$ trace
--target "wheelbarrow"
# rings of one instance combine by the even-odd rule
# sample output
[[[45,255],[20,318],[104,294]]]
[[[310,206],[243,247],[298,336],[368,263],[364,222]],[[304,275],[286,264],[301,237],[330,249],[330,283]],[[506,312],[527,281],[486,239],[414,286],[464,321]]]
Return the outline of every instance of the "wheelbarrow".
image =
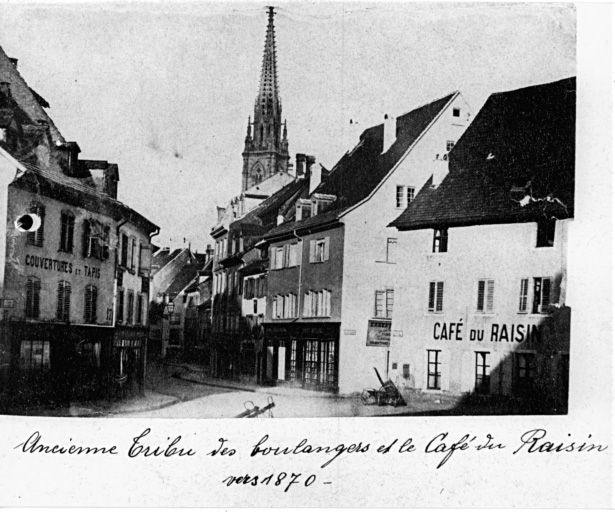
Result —
[[[396,386],[390,379],[385,382],[382,379],[377,369],[374,367],[376,374],[381,385],[380,389],[367,388],[362,391],[361,398],[363,404],[368,405],[391,405],[395,407],[402,405],[406,405],[406,403]]]

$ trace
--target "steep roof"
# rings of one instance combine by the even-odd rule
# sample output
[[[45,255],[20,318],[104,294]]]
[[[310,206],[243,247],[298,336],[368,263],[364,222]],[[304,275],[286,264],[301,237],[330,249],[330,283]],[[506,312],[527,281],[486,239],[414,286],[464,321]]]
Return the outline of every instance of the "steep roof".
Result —
[[[573,216],[574,204],[576,81],[573,77],[559,81],[491,95],[486,103],[452,150],[449,156],[449,173],[436,189],[430,179],[410,205],[391,225],[401,230],[483,224],[529,222],[546,217],[569,218]]]
[[[11,94],[29,120],[31,125],[37,125],[39,121],[45,121],[48,125],[54,142],[64,143],[66,141],[56,126],[43,107],[49,107],[48,103],[38,94],[30,88],[19,72],[15,63],[9,58],[0,46],[0,82],[8,82],[11,86]]]
[[[194,281],[198,280],[198,272],[201,266],[197,263],[192,263],[184,266],[177,274],[167,288],[164,293],[173,296],[178,294],[190,285]]]
[[[176,249],[172,251],[168,248],[164,248],[154,254],[152,261],[152,267],[157,267],[156,270],[152,269],[154,274],[164,267],[178,255],[181,251],[181,249]]]
[[[354,149],[346,153],[323,179],[322,183],[315,189],[314,193],[333,195],[337,197],[328,207],[327,211],[301,221],[284,223],[268,232],[266,238],[281,236],[297,229],[303,229],[333,222],[346,210],[368,197],[376,188],[441,112],[458,93],[454,92],[444,97],[422,106],[396,118],[396,140],[386,152],[382,153],[384,138],[384,123],[368,128],[363,132],[357,145]]]

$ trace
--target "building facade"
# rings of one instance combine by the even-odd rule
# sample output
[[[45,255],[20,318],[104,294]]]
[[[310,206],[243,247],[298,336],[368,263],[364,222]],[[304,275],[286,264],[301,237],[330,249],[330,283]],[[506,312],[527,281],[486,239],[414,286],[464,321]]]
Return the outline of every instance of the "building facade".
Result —
[[[440,183],[431,180],[393,225],[399,230],[399,263],[396,276],[397,304],[393,318],[390,369],[400,387],[457,394],[480,395],[511,395],[526,401],[542,413],[566,412],[567,403],[570,345],[570,308],[566,301],[568,230],[574,213],[575,80],[568,80],[492,95],[451,154],[449,173]]]
[[[377,382],[374,367],[383,375],[387,374],[396,282],[394,273],[397,262],[397,230],[387,227],[413,199],[415,194],[431,176],[442,172],[446,165],[449,152],[469,124],[471,113],[460,93],[456,92],[395,118],[385,117],[384,123],[365,130],[356,145],[329,171],[309,161],[309,194],[298,199],[284,223],[271,230],[264,237],[270,248],[268,311],[264,328],[268,354],[268,377],[273,384],[285,384],[290,381],[293,385],[344,393],[356,392]],[[290,309],[285,307],[285,301],[289,301]]]
[[[147,311],[140,296],[143,277],[148,280],[150,239],[157,231],[157,226],[117,200],[118,167],[105,161],[79,159],[80,148],[75,142],[66,142],[44,110],[49,104],[27,86],[17,69],[15,59],[9,59],[0,48],[1,97],[0,180],[5,227],[0,231],[2,323],[0,330],[2,381],[12,400],[53,399],[62,402],[73,396],[111,395],[142,390],[144,373]],[[119,305],[122,289],[131,298]],[[122,284],[124,270],[140,278],[128,276]]]

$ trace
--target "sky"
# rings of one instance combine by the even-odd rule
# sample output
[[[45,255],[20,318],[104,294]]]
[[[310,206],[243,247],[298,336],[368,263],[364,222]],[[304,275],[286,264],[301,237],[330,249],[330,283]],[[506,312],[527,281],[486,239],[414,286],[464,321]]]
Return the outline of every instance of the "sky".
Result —
[[[0,0],[0,44],[9,56],[19,58],[19,70],[26,81],[52,105],[47,111],[67,140],[78,141],[83,159],[101,159],[120,164],[119,199],[161,227],[161,234],[153,241],[159,245],[204,250],[216,218],[216,208],[241,192],[242,153],[248,118],[252,115],[259,82],[267,17],[265,3],[141,2],[16,4]],[[395,117],[459,89],[476,115],[490,94],[557,80],[576,74],[576,14],[573,4],[393,3],[291,3],[277,3],[275,19],[279,83],[292,163],[295,153],[311,154],[328,169],[354,144],[346,132],[349,118],[359,122],[360,130],[381,123],[385,113]]]

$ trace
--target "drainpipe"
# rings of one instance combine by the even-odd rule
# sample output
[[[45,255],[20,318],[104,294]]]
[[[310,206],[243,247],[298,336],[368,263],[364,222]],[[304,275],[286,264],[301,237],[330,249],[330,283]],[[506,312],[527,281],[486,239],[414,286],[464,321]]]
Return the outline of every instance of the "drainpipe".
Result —
[[[301,244],[301,249],[302,251],[300,257],[299,283],[298,284],[298,306],[301,302],[301,294],[302,280],[303,258],[303,247]],[[302,245],[303,239],[297,235],[296,229],[294,229],[293,232],[294,235]],[[299,316],[298,314],[297,319]]]

